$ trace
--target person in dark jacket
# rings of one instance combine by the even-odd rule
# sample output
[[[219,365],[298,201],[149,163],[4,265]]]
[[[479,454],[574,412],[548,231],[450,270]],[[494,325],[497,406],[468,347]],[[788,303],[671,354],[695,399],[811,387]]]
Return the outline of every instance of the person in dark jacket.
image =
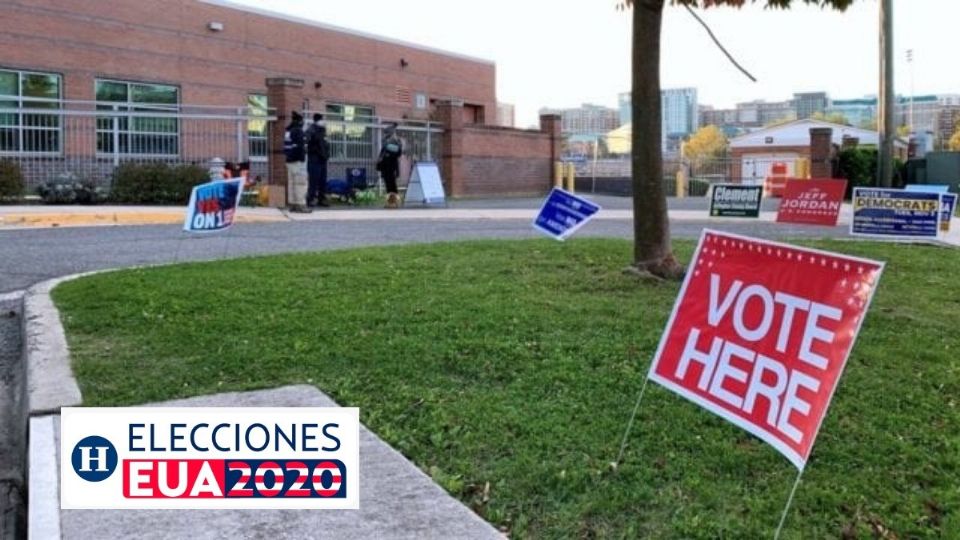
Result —
[[[306,132],[307,167],[309,182],[307,196],[307,203],[309,207],[320,206],[325,207],[329,206],[326,195],[327,189],[327,167],[329,156],[329,144],[326,138],[326,129],[323,123],[323,115],[318,113],[313,115],[313,122]]]
[[[292,119],[285,132],[284,147],[288,175],[287,196],[288,207],[291,212],[309,213],[310,211],[306,204],[307,183],[305,162],[306,158],[305,140],[303,126],[303,117],[298,111],[292,111]]]
[[[400,139],[396,134],[396,124],[391,124],[385,128],[385,133],[376,167],[384,181],[386,188],[388,199],[387,197],[386,208],[397,209],[400,201],[398,193],[397,180],[400,170],[400,159],[403,149],[402,143]]]

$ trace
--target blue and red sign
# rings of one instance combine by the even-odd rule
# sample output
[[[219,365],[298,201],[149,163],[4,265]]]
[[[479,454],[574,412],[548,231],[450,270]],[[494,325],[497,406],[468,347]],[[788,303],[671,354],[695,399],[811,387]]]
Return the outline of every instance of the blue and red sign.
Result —
[[[234,180],[216,181],[196,186],[193,189],[188,207],[183,229],[189,232],[215,232],[227,229],[234,224],[237,210],[240,204],[244,182],[243,178]]]

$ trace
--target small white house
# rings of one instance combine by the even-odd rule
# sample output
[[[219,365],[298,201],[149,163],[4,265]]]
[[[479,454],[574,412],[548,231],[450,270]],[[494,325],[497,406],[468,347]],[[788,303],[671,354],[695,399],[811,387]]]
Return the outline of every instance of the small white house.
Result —
[[[844,138],[856,138],[860,146],[877,146],[879,142],[879,134],[874,131],[812,119],[803,119],[751,132],[735,138],[730,141],[731,156],[734,161],[734,169],[739,168],[739,175],[744,183],[761,183],[769,174],[774,163],[784,163],[787,168],[787,176],[794,176],[797,160],[801,158],[811,159],[811,144],[810,129],[815,128],[832,128],[831,144],[842,146]],[[894,146],[905,155],[907,147],[906,141],[897,139]]]

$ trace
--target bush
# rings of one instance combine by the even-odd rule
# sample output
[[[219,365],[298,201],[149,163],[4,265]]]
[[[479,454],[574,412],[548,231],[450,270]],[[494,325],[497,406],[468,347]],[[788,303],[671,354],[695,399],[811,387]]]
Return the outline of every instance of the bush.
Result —
[[[878,155],[877,149],[870,149],[854,148],[841,151],[838,156],[838,163],[839,177],[847,179],[847,191],[844,198],[851,199],[854,187],[876,187]]]
[[[104,202],[109,197],[106,189],[96,186],[92,183],[82,181],[71,173],[65,173],[58,176],[55,181],[46,183],[38,187],[37,191],[44,204],[81,204],[90,205]]]
[[[854,187],[874,187],[878,185],[877,179],[878,153],[876,149],[855,148],[841,151],[838,156],[838,163],[839,177],[849,180],[845,197],[850,200]],[[906,163],[895,158],[892,188],[902,188],[906,181]]]
[[[23,176],[19,164],[10,160],[0,160],[0,201],[7,199],[17,199],[23,195],[24,187]]]
[[[193,186],[210,181],[207,172],[204,168],[194,165],[182,165],[171,167],[163,163],[150,163],[142,164],[128,163],[120,166],[114,171],[111,198],[114,202],[130,204],[161,204],[178,205],[187,203]]]

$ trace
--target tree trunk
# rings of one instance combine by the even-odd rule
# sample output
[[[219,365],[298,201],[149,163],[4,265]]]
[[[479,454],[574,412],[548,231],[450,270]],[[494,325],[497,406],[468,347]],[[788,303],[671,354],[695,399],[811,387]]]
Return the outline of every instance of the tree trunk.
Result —
[[[632,266],[638,271],[669,279],[678,279],[685,273],[672,254],[666,198],[663,185],[661,89],[660,84],[660,38],[664,0],[633,0],[632,91],[632,177],[634,220],[634,261]]]

